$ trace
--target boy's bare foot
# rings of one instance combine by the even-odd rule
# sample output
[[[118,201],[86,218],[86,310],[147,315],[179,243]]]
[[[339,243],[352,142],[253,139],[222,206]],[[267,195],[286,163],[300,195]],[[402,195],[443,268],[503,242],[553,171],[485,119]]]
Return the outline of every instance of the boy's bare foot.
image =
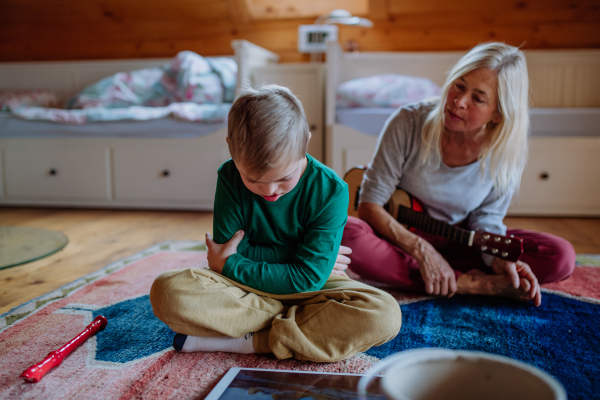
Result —
[[[487,275],[483,272],[478,270],[473,270],[461,275],[457,281],[457,293],[462,294],[487,295],[494,296],[499,296],[511,298],[525,302],[533,300],[530,294],[531,284],[526,280],[521,278],[521,283],[519,288],[515,288],[507,275]]]

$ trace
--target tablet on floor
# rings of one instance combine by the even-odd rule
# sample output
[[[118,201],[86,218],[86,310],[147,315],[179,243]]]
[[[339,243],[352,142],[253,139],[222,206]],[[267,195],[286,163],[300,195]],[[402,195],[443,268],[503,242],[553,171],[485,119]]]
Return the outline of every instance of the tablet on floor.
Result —
[[[356,374],[329,373],[323,372],[262,369],[241,368],[231,368],[204,400],[270,400],[274,399],[331,400],[356,400],[358,397],[356,388],[362,375]],[[378,375],[370,385],[368,400],[382,400],[387,399],[380,388],[380,379]]]

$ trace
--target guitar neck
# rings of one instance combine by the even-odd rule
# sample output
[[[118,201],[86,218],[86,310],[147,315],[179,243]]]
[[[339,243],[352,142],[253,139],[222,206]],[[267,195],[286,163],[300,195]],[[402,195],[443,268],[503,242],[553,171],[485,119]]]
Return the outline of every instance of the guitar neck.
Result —
[[[437,220],[423,212],[418,212],[403,206],[398,207],[398,213],[397,220],[401,223],[417,229],[426,233],[442,237],[468,246],[472,246],[475,232],[456,227],[445,222]]]

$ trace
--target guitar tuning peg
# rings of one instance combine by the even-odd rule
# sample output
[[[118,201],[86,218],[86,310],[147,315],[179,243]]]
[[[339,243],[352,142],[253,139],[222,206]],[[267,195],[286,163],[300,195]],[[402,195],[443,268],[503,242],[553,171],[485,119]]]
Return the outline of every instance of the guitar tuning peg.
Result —
[[[502,255],[502,257],[506,257],[505,258],[508,256],[508,252],[503,252]]]
[[[495,237],[494,240],[496,242],[500,242],[501,238],[499,237]]]
[[[487,246],[481,246],[481,251],[486,251],[487,250]]]
[[[490,235],[488,234],[484,234],[483,236],[483,240],[484,239],[486,240],[490,238]]]
[[[498,249],[493,249],[491,250],[493,254],[494,254],[498,253]]]
[[[511,242],[511,240],[510,239],[506,239],[505,242],[506,244],[510,244]]]

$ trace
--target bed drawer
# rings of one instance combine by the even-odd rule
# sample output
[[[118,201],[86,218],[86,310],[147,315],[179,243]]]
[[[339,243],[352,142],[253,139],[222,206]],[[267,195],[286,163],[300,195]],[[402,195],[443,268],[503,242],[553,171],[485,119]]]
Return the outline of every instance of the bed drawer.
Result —
[[[27,146],[3,147],[5,186],[5,197],[10,198],[71,199],[107,199],[109,195],[108,183],[109,169],[109,149],[101,147],[86,147],[36,144]]]
[[[544,215],[544,214],[569,215],[577,214],[584,215],[597,215],[600,211],[600,139],[592,138],[531,138],[530,143],[530,152],[528,162],[523,174],[521,182],[520,193],[514,196],[509,214],[517,214]]]
[[[170,202],[194,202],[198,201],[212,204],[216,187],[217,173],[218,167],[230,157],[225,147],[197,149],[192,146],[187,146],[183,143],[178,147],[140,149],[124,148],[115,148],[114,153],[115,199],[147,202],[168,200]]]

